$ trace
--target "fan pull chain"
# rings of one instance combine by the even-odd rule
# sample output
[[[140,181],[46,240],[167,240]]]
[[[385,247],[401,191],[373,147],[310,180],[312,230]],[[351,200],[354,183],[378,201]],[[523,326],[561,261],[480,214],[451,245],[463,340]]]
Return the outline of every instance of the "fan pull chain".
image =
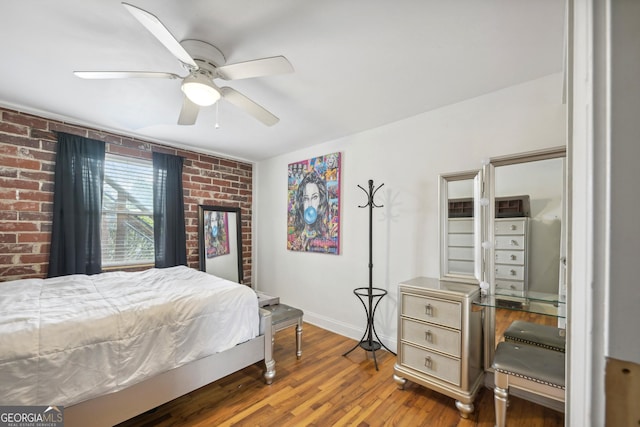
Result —
[[[216,116],[215,129],[218,129],[220,126],[218,120],[219,112],[218,105],[219,107],[219,102],[216,102]]]

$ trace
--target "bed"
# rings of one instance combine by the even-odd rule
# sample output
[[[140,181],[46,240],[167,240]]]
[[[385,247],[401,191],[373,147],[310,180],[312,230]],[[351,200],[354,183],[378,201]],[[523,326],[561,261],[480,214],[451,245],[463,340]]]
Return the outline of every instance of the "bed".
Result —
[[[265,362],[264,380],[270,385],[275,375],[275,363],[272,358],[271,313],[259,308],[257,296],[251,288],[183,266],[162,269],[151,269],[140,272],[110,272],[93,275],[74,275],[48,279],[27,279],[0,283],[0,405],[64,405],[65,426],[102,426],[112,426],[259,361]]]

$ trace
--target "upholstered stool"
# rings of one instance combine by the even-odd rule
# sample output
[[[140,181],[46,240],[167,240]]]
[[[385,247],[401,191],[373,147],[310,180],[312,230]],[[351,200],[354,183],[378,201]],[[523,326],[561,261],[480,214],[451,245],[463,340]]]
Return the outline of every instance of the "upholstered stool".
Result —
[[[496,427],[506,427],[506,411],[509,387],[512,387],[561,402],[565,402],[565,353],[534,346],[517,344],[509,342],[502,342],[497,345],[494,357],[493,366],[495,373],[495,382],[494,397],[496,421]]]
[[[512,323],[504,332],[505,341],[524,344],[533,345],[565,353],[566,341],[565,330],[556,327],[517,320]]]
[[[272,312],[272,324],[273,336],[275,339],[275,332],[279,331],[292,326],[296,326],[296,355],[299,360],[302,354],[301,346],[302,332],[303,311],[299,309],[283,304],[271,305],[262,307]]]

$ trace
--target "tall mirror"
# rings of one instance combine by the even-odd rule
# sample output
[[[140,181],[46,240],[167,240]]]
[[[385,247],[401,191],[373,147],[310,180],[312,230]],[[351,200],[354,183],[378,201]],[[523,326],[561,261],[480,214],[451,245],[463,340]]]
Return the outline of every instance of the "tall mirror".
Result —
[[[199,205],[199,218],[198,225],[200,270],[225,279],[239,283],[243,282],[242,253],[241,213],[239,208],[220,206]]]
[[[485,225],[486,234],[485,241],[486,271],[482,272],[489,285],[488,309],[485,317],[486,337],[486,367],[490,367],[496,343],[502,339],[502,333],[514,320],[521,320],[564,328],[566,313],[566,228],[567,224],[566,181],[566,151],[565,146],[541,151],[491,159],[485,171],[485,187],[490,193]]]
[[[441,262],[440,273],[441,278],[472,283],[479,283],[480,275],[480,260],[481,224],[478,213],[478,204],[481,181],[481,171],[477,170],[440,175],[439,199],[440,203],[440,258]]]

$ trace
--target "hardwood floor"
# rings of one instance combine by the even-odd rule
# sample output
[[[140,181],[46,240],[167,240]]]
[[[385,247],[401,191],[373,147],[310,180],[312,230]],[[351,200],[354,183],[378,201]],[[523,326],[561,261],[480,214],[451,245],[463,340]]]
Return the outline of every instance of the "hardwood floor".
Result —
[[[495,309],[495,342],[497,343],[503,340],[503,333],[514,321],[518,320],[551,326],[557,326],[557,318],[551,316],[501,308]]]
[[[291,328],[278,332],[275,343],[276,377],[272,385],[266,386],[261,378],[262,367],[258,365],[251,366],[124,423],[119,427],[184,426],[342,426],[402,426],[493,427],[495,422],[492,390],[482,388],[476,401],[476,410],[470,419],[461,419],[452,399],[409,382],[404,390],[399,390],[392,378],[395,356],[385,351],[376,352],[380,371],[376,371],[371,356],[359,347],[346,357],[340,356],[355,345],[355,341],[306,323],[304,323],[302,360],[297,360],[295,354],[295,331]],[[564,424],[563,414],[511,396],[506,421],[512,425],[532,427],[558,427]]]

